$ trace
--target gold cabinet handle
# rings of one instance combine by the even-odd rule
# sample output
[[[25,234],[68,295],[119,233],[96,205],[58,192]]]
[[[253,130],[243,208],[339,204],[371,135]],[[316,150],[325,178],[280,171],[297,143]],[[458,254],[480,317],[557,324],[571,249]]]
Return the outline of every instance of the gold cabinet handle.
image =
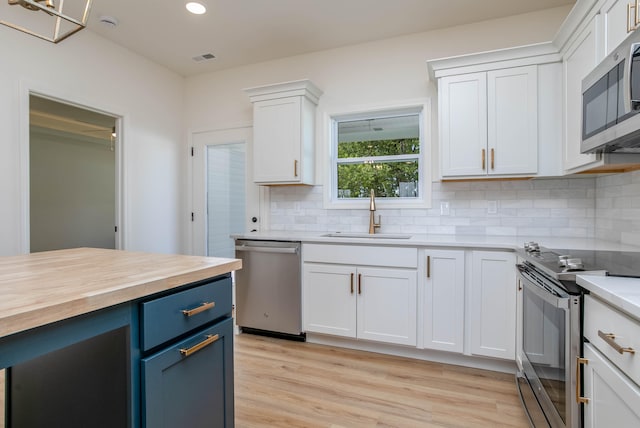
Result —
[[[618,353],[623,354],[627,352],[634,356],[635,350],[630,347],[623,347],[615,342],[616,335],[612,333],[605,333],[598,329],[598,336],[603,339],[606,343],[616,350]]]
[[[219,333],[214,335],[206,335],[203,341],[189,348],[180,348],[180,355],[187,357],[191,355],[209,345],[219,340]]]
[[[294,177],[298,177],[298,160],[294,160]]]
[[[482,170],[485,170],[485,163],[486,163],[485,161],[486,153],[485,149],[482,149],[482,157],[481,155],[482,161]]]
[[[354,292],[354,273],[351,273],[350,276],[350,293],[353,294]]]
[[[630,3],[627,4],[627,33],[633,32],[637,28],[640,23],[640,13],[639,8],[640,4],[640,0],[636,0],[634,4]]]
[[[576,372],[576,402],[585,404],[589,402],[589,398],[583,397],[580,395],[581,385],[580,366],[588,364],[589,360],[581,357],[577,357]]]
[[[492,148],[490,153],[491,157],[490,163],[491,161],[491,169],[493,170],[495,169],[494,160],[495,156],[494,155],[494,149]]]
[[[358,294],[361,294],[361,276],[363,275],[359,274],[358,275]]]
[[[203,302],[201,305],[196,308],[187,310],[186,309],[181,311],[186,317],[190,317],[197,314],[213,308],[215,307],[215,302]]]
[[[426,266],[427,274],[427,278],[430,278],[430,256],[427,256]]]

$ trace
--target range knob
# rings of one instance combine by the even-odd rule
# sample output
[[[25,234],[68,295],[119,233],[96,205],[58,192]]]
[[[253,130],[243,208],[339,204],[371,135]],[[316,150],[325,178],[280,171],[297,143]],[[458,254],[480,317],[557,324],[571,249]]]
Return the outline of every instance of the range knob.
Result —
[[[558,263],[559,267],[565,267],[567,266],[567,262],[570,258],[572,256],[566,255],[562,255],[558,256]]]
[[[567,260],[566,269],[570,271],[579,271],[584,270],[584,266],[583,261],[579,258],[570,258],[568,259]]]
[[[524,247],[525,251],[532,253],[533,252],[540,252],[540,248],[538,243],[533,241],[532,241],[524,243]]]

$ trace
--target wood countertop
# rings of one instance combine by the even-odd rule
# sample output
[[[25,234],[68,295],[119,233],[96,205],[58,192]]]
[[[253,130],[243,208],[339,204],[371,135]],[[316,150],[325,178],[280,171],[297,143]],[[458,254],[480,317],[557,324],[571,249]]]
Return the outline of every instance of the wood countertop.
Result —
[[[0,338],[9,335],[79,315],[141,298],[163,291],[237,270],[243,266],[241,260],[221,258],[180,255],[172,255],[89,248],[77,248],[28,254],[16,256],[0,257]]]

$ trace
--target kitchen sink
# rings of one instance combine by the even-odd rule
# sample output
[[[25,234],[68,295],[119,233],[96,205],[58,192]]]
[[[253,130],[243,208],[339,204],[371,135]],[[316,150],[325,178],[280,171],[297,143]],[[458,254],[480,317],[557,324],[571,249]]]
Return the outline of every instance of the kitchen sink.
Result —
[[[323,237],[330,237],[353,238],[365,238],[388,239],[407,239],[411,238],[411,235],[401,234],[394,234],[378,233],[374,234],[362,233],[335,232],[334,232],[332,233],[324,234]]]

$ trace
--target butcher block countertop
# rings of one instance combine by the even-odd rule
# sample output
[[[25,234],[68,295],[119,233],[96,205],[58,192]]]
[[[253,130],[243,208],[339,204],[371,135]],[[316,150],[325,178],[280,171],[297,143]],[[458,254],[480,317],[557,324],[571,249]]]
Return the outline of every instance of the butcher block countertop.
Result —
[[[78,248],[4,257],[0,257],[0,338],[9,335],[101,309],[138,299],[163,291],[237,270],[243,266],[241,260],[209,257],[158,254],[89,248]]]

